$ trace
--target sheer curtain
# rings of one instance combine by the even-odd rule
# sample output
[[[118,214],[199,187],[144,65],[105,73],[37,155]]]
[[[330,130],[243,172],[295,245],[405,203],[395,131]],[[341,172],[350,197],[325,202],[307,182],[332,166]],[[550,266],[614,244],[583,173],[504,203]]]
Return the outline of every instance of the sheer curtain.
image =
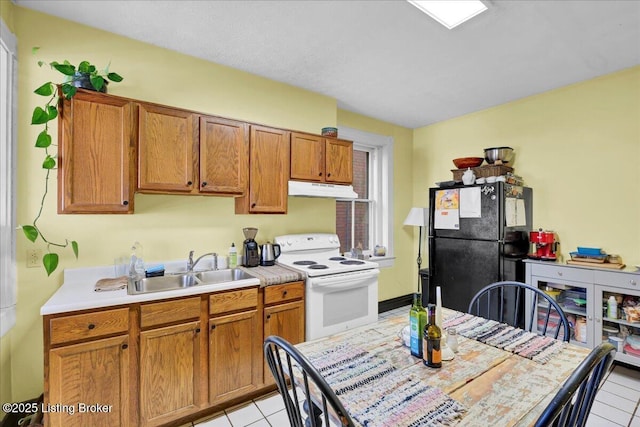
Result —
[[[15,263],[16,231],[15,206],[16,122],[16,72],[17,68],[16,49],[16,38],[8,29],[4,21],[0,18],[0,336],[4,336],[15,324],[15,310],[17,287],[17,281]]]

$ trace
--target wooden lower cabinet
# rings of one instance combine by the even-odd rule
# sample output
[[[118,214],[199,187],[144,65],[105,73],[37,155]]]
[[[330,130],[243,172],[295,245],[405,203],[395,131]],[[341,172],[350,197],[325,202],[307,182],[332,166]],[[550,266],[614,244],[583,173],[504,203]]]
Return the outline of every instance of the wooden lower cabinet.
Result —
[[[206,402],[206,396],[202,396],[202,384],[203,376],[200,364],[202,340],[203,335],[198,320],[197,321],[140,332],[140,417],[142,426],[158,426],[190,414],[204,407]]]
[[[295,282],[289,284],[269,286],[265,290],[264,301],[265,301],[263,326],[264,330],[264,338],[274,334],[282,337],[293,344],[304,342],[305,338],[305,319],[304,282]],[[275,384],[272,374],[265,359],[264,364],[264,381],[265,385]]]
[[[259,288],[254,286],[180,298],[137,303],[125,306],[50,315],[44,316],[45,378],[45,408],[54,407],[45,416],[46,425],[54,427],[83,426],[102,427],[127,426],[173,426],[202,417],[210,413],[273,389],[274,382],[263,355],[264,337],[273,334],[280,335],[294,344],[304,341],[304,282],[296,282]],[[88,409],[83,414],[78,412],[80,405],[107,405]],[[55,405],[72,405],[74,412],[56,409]]]
[[[259,324],[258,311],[254,310],[212,318],[209,323],[209,400],[212,405],[257,390],[262,380],[262,336]]]
[[[136,425],[130,422],[129,399],[129,370],[133,368],[129,348],[129,337],[125,335],[51,349],[48,354],[48,394],[44,408],[47,426],[56,427],[93,426],[97,427],[126,426]]]

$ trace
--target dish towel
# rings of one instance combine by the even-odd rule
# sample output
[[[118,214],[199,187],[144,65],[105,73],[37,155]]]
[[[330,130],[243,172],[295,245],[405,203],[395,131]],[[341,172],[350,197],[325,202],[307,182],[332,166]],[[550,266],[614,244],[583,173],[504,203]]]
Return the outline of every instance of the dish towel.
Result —
[[[109,278],[101,279],[96,282],[94,290],[98,292],[103,291],[113,291],[115,290],[126,289],[128,280],[127,276],[121,276],[116,278]]]
[[[438,388],[429,386],[416,376],[400,371],[384,358],[349,344],[344,344],[309,356],[311,361],[324,377],[353,418],[363,426],[370,427],[395,426],[408,426],[413,427],[426,426],[449,426],[457,424],[466,411],[463,405],[453,399]]]
[[[520,355],[541,364],[545,364],[565,347],[565,342],[546,336],[542,336],[502,323],[463,313],[458,313],[446,319],[443,323],[445,329],[455,327],[459,335]]]

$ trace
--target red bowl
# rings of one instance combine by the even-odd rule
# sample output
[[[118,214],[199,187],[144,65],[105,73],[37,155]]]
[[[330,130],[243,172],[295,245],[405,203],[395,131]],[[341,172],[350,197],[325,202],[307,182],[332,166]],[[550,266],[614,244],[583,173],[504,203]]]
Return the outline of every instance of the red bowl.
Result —
[[[485,158],[479,157],[467,157],[463,158],[452,159],[454,164],[458,169],[472,168],[480,166],[483,162]]]

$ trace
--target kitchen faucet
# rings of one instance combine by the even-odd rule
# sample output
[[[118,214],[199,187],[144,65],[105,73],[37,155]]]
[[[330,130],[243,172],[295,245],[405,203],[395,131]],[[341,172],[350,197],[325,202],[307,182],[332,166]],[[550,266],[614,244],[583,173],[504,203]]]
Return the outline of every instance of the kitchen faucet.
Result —
[[[203,254],[194,261],[193,258],[194,252],[192,249],[189,253],[189,255],[187,267],[187,272],[189,273],[193,272],[193,270],[200,260],[205,257],[210,255],[213,256],[214,261],[213,265],[213,269],[216,270],[218,269],[218,256],[215,252]]]

